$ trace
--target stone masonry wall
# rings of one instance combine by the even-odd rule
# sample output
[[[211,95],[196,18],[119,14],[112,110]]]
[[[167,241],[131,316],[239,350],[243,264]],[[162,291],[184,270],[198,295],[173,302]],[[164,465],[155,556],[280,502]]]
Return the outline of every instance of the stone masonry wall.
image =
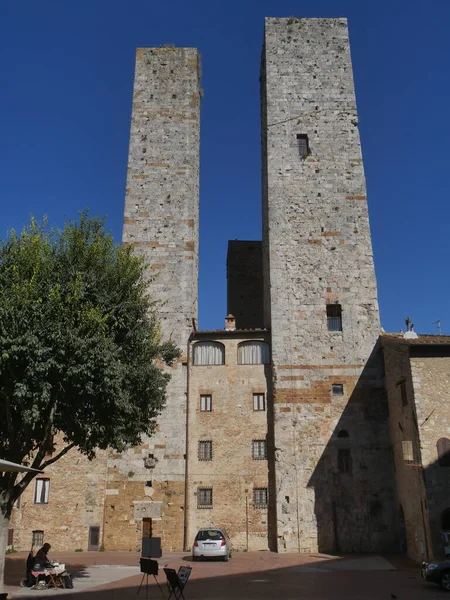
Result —
[[[392,512],[394,495],[386,420],[379,359],[374,359],[367,365],[379,333],[378,303],[347,28],[346,19],[289,19],[267,18],[261,77],[263,183],[263,241],[266,326],[270,326],[273,358],[275,469],[277,496],[278,550],[283,551],[316,551],[330,546],[366,550],[385,548],[392,544],[393,536],[385,529]],[[352,440],[353,463],[364,465],[346,481],[347,501],[331,500],[332,491],[326,474],[332,469],[333,440],[342,415],[346,421],[353,412],[355,428],[364,418],[369,450],[359,446],[365,442],[358,434]],[[326,305],[336,303],[342,306],[342,331],[328,331]],[[344,383],[344,398],[331,397],[332,382]],[[309,152],[302,150],[300,136],[308,135]],[[384,481],[381,499],[376,497],[377,481]],[[368,475],[373,468],[374,485],[367,489]],[[377,512],[372,526],[365,525],[370,514]],[[345,517],[350,507],[354,513],[353,522]]]
[[[253,507],[253,487],[268,488],[268,460],[252,460],[252,440],[267,440],[267,411],[253,411],[253,393],[262,393],[266,395],[266,410],[267,406],[267,370],[271,365],[237,365],[237,347],[240,342],[250,339],[265,339],[264,335],[258,338],[242,332],[242,337],[218,336],[209,339],[225,344],[226,365],[208,366],[191,366],[189,374],[188,514],[187,525],[187,549],[191,549],[196,532],[200,527],[223,526],[229,533],[233,548],[239,550],[266,550],[268,546],[268,510]],[[213,491],[213,509],[197,508],[197,491],[199,487],[211,487]],[[198,443],[202,440],[212,440],[212,461],[200,461],[198,457]],[[212,412],[200,412],[200,394],[212,394]]]
[[[172,378],[168,388],[167,406],[158,419],[158,431],[139,448],[133,449],[121,456],[111,455],[108,464],[107,512],[105,522],[105,545],[107,549],[134,549],[140,545],[143,514],[153,519],[153,536],[161,536],[164,551],[181,550],[183,545],[186,434],[187,346],[193,319],[197,319],[198,275],[199,135],[200,73],[198,51],[193,48],[158,47],[137,49],[123,234],[123,244],[131,246],[148,261],[149,292],[154,300],[160,301],[158,309],[164,339],[171,338],[181,349],[183,356],[170,372]]]
[[[425,515],[426,498],[421,464],[420,449],[417,426],[417,417],[415,411],[415,391],[411,375],[411,370],[409,358],[409,348],[407,344],[390,343],[387,338],[383,336],[384,357],[386,372],[386,389],[389,401],[389,416],[390,434],[395,464],[395,475],[397,490],[397,510],[398,516],[396,520],[399,525],[399,538],[405,551],[411,559],[420,562],[428,558],[429,535],[428,528],[428,522]],[[411,443],[412,460],[405,460],[408,456],[404,451],[404,443]],[[402,402],[401,386],[403,385],[406,393],[406,404]]]
[[[100,526],[100,546],[102,541],[104,498],[106,479],[106,452],[99,451],[95,460],[91,461],[73,449],[52,465],[45,469],[45,473],[34,479],[21,496],[19,507],[13,508],[11,524],[14,529],[14,549],[27,551],[31,549],[33,529],[44,531],[44,542],[50,543],[52,547],[51,555],[56,560],[58,552],[77,549],[88,550],[89,526]],[[48,504],[35,504],[35,494],[36,480],[42,477],[50,480]]]
[[[263,287],[262,264],[262,243],[258,241],[229,240],[228,244],[227,263],[227,313],[235,316],[237,329],[262,328],[264,320],[263,315]]]
[[[437,443],[440,438],[450,439],[450,361],[449,353],[446,348],[441,355],[428,356],[424,353],[420,356],[411,355],[411,364],[412,380],[414,387],[415,407],[419,429],[421,456],[425,476],[426,488],[426,502],[431,534],[432,553],[437,557],[443,557],[443,544],[441,536],[441,518],[443,511],[450,508],[450,467],[440,466],[438,460]]]

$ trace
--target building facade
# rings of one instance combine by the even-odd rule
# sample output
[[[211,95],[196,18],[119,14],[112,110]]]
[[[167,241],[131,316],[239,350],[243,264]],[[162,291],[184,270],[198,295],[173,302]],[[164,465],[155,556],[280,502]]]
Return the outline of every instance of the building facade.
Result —
[[[190,48],[150,48],[137,50],[123,234],[123,242],[145,258],[152,297],[158,302],[163,336],[177,343],[183,355],[170,371],[167,404],[159,419],[155,436],[121,454],[103,452],[90,465],[74,451],[56,463],[26,491],[13,516],[11,539],[19,550],[46,539],[55,548],[126,550],[140,549],[142,536],[160,537],[165,551],[190,550],[198,527],[225,526],[236,550],[272,550],[282,552],[406,552],[417,561],[443,553],[446,529],[450,533],[450,435],[448,383],[449,338],[380,335],[378,300],[346,19],[267,19],[261,65],[262,241],[230,241],[227,260],[228,314],[224,330],[197,330],[200,70],[197,50]]]

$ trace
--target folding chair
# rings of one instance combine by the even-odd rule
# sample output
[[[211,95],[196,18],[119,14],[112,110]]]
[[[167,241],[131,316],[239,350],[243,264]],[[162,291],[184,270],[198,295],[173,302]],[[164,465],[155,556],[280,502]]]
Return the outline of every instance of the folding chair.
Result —
[[[166,575],[167,583],[169,591],[169,595],[167,600],[171,600],[170,599],[173,594],[175,600],[179,600],[181,598],[185,600],[183,591],[187,584],[189,577],[191,573],[192,569],[191,567],[180,567],[177,575],[176,569],[166,568],[163,569]]]

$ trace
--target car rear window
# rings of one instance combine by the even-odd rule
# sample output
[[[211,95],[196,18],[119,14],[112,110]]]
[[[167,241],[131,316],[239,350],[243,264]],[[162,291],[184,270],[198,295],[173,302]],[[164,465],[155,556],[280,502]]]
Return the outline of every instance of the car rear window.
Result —
[[[202,530],[197,533],[196,539],[197,541],[216,540],[220,540],[224,537],[223,536],[221,532],[217,530]]]

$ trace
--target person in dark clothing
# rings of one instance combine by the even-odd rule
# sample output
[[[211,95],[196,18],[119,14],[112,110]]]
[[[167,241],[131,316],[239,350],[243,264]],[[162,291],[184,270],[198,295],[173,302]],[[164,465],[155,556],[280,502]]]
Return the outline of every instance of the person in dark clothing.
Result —
[[[45,543],[40,550],[36,554],[34,563],[37,568],[38,564],[41,568],[43,568],[49,565],[50,563],[48,559],[48,553],[51,548],[51,546],[49,543]]]

